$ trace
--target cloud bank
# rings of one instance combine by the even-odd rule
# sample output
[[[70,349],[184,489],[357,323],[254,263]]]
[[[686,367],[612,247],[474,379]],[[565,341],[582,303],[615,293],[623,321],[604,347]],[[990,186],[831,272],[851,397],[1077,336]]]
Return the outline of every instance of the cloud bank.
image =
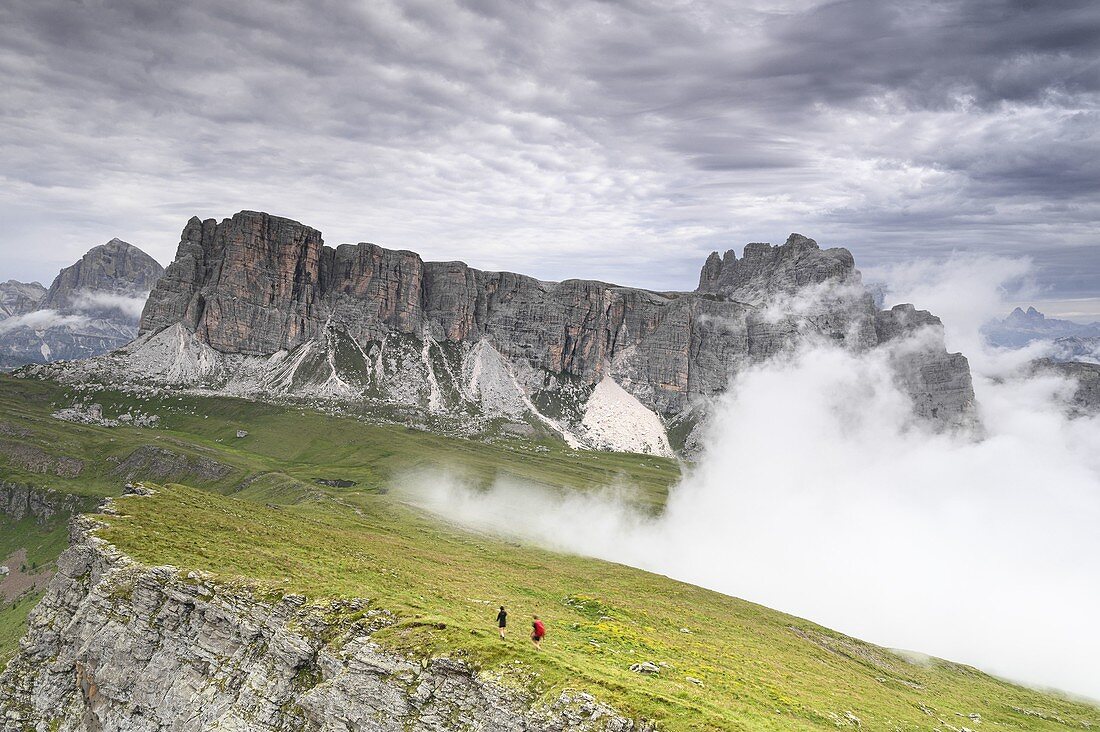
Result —
[[[135,322],[139,320],[149,293],[143,293],[139,295],[84,290],[76,293],[71,304],[72,308],[80,312],[93,313],[117,313]]]
[[[40,331],[56,328],[79,330],[92,326],[100,328],[110,324],[106,321],[128,320],[136,327],[149,293],[135,295],[87,290],[76,291],[63,309],[44,308],[27,313],[0,319],[0,336],[24,328]]]
[[[672,491],[665,512],[656,519],[634,511],[617,495],[562,496],[503,481],[482,493],[449,476],[421,477],[402,486],[419,505],[466,524],[524,538],[551,547],[630,564],[790,612],[883,645],[910,649],[972,664],[1007,677],[1100,698],[1100,636],[1092,632],[1100,596],[1096,567],[1100,544],[1100,418],[1067,418],[1059,406],[1073,387],[1057,377],[1022,377],[1020,354],[982,348],[970,352],[985,433],[983,438],[932,433],[911,419],[908,399],[895,387],[885,351],[859,355],[817,343],[740,374],[721,401],[701,460]],[[922,292],[944,312],[971,314],[962,325],[981,324],[987,315],[974,307],[1001,308],[997,295],[1004,279],[1026,273],[1019,263],[983,261],[903,271],[894,292]],[[950,337],[971,343],[968,329],[955,328]]]
[[[54,309],[42,309],[10,317],[0,320],[0,334],[6,334],[21,328],[29,328],[36,331],[40,331],[58,327],[73,328],[79,328],[88,324],[90,320],[86,315],[75,313],[63,313]]]
[[[1100,7],[1095,2],[804,0],[675,1],[500,0],[325,0],[307,5],[236,2],[11,0],[0,5],[1,156],[0,267],[14,277],[48,276],[96,242],[121,235],[168,262],[187,216],[223,217],[245,207],[291,216],[322,229],[332,244],[367,239],[440,259],[467,258],[480,267],[520,270],[548,279],[580,275],[664,289],[691,287],[705,253],[753,241],[782,241],[792,229],[855,250],[861,264],[882,264],[924,254],[971,250],[1033,255],[1046,297],[1096,297],[1100,271],[1096,224],[1100,215]]]

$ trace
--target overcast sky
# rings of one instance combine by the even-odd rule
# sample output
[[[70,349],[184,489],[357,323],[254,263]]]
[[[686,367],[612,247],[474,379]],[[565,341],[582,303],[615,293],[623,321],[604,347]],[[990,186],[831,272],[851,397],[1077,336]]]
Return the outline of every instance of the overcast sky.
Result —
[[[802,232],[826,246],[848,246],[864,268],[965,250],[1032,256],[1040,298],[1079,303],[1100,295],[1100,2],[1066,0],[690,2],[679,1],[330,0],[296,3],[206,0],[3,0],[0,17],[0,278],[49,280],[88,248],[118,235],[168,263],[187,217],[225,217],[245,207],[287,216],[321,229],[328,244],[363,241],[550,278],[582,276],[665,289],[693,288],[705,253]]]

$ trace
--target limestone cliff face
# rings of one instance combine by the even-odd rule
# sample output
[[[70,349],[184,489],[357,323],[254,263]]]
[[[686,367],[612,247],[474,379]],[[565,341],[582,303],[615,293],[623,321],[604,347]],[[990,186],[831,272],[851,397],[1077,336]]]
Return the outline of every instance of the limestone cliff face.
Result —
[[[74,543],[61,557],[46,595],[32,614],[20,650],[0,677],[0,728],[5,732],[148,732],[224,730],[326,732],[366,729],[382,732],[422,732],[464,729],[537,732],[580,731],[625,732],[652,728],[624,717],[584,693],[567,693],[549,705],[536,705],[521,692],[507,689],[455,660],[435,659],[421,663],[387,651],[372,640],[373,632],[394,622],[390,613],[363,599],[312,605],[294,595],[275,601],[257,599],[249,590],[217,583],[204,576],[165,567],[142,567],[89,533],[91,525],[81,518],[74,526]]]
[[[17,483],[12,483],[0,481],[0,514],[17,521],[30,516],[38,523],[43,523],[59,514],[72,514],[81,509],[87,507],[87,502],[74,495]]]
[[[389,250],[369,243],[326,247],[319,231],[287,219],[246,211],[222,221],[192,219],[185,227],[175,260],[152,290],[141,318],[141,337],[119,369],[174,383],[197,383],[255,395],[283,394],[380,401],[469,417],[505,417],[554,428],[576,444],[625,449],[613,426],[584,427],[589,398],[635,401],[654,416],[641,443],[667,453],[663,435],[670,424],[685,434],[737,371],[809,339],[822,339],[859,351],[876,348],[926,327],[933,336],[898,360],[899,382],[912,394],[917,413],[943,424],[965,424],[974,418],[969,370],[965,358],[945,351],[936,319],[898,321],[900,315],[878,312],[847,249],[821,250],[813,240],[794,234],[783,245],[749,244],[740,260],[732,251],[707,258],[696,293],[661,293],[585,280],[550,283],[514,273],[480,271],[460,262],[425,262],[414,252]],[[594,388],[608,377],[626,391]],[[612,414],[611,404],[599,403],[599,414]]]
[[[319,338],[327,324],[336,323],[360,343],[379,340],[391,333],[421,336],[427,334],[439,342],[474,343],[487,336],[504,356],[528,360],[532,366],[592,379],[623,348],[654,332],[667,298],[644,291],[579,280],[547,284],[518,274],[477,271],[460,262],[424,262],[413,252],[389,250],[370,244],[323,247],[320,232],[294,222],[260,213],[244,212],[222,222],[191,220],[185,230],[177,258],[150,296],[141,321],[141,333],[154,332],[181,321],[218,352],[267,355]]]
[[[973,406],[974,394],[968,362],[961,353],[947,353],[943,347],[943,328],[941,320],[927,311],[917,310],[911,303],[894,306],[891,310],[876,312],[875,327],[879,341],[888,343],[910,338],[908,346],[891,354],[891,361],[900,382],[912,396],[916,413],[931,421],[950,420],[969,413]]]

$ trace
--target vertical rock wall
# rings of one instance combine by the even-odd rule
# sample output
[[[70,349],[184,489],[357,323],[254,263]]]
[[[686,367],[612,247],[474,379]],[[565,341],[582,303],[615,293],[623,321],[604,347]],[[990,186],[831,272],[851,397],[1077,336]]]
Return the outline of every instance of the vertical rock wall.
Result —
[[[485,339],[513,366],[531,395],[546,378],[574,380],[590,389],[609,375],[648,408],[671,419],[723,390],[739,367],[766,359],[811,336],[865,351],[900,335],[903,329],[878,326],[880,315],[862,284],[850,253],[844,249],[821,250],[813,240],[794,234],[783,245],[749,244],[740,260],[732,251],[707,258],[695,293],[660,293],[584,280],[547,283],[515,273],[478,271],[460,262],[424,262],[414,252],[389,250],[369,243],[324,247],[319,231],[293,221],[256,212],[242,212],[221,222],[192,219],[185,227],[176,259],[148,297],[140,328],[147,335],[179,323],[218,353],[265,357],[323,340],[327,329],[340,329],[362,346],[396,334],[451,344],[466,352]],[[957,424],[973,417],[970,373],[964,357],[951,355],[933,339],[917,361],[899,365],[899,382],[912,394],[922,416]]]

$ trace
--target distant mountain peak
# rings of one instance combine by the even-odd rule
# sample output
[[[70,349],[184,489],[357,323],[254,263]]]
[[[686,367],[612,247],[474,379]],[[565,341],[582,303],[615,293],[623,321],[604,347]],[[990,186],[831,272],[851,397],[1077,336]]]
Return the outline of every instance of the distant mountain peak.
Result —
[[[0,336],[0,368],[12,368],[29,363],[94,356],[121,346],[133,338],[145,298],[163,272],[161,265],[139,248],[117,237],[104,244],[93,247],[76,262],[60,271],[48,290],[38,283],[22,283],[12,280],[0,285],[0,320],[6,321]]]
[[[991,321],[982,327],[983,333],[991,344],[1002,347],[1020,347],[1035,341],[1052,341],[1062,338],[1100,338],[1100,322],[1082,323],[1047,316],[1033,306],[1028,306],[1026,310],[1021,307],[1015,307],[1005,318]]]
[[[1003,322],[1010,324],[1034,326],[1040,326],[1046,319],[1045,315],[1032,306],[1030,306],[1025,310],[1020,307],[1014,308],[1009,315],[1005,318]]]
[[[26,283],[11,279],[0,284],[0,319],[27,313],[36,309],[46,293],[46,288],[37,282]]]
[[[58,310],[70,309],[82,292],[101,292],[134,295],[143,295],[150,291],[163,272],[163,267],[149,255],[137,247],[116,237],[105,244],[93,247],[74,264],[61,270],[51,285],[42,306]]]

